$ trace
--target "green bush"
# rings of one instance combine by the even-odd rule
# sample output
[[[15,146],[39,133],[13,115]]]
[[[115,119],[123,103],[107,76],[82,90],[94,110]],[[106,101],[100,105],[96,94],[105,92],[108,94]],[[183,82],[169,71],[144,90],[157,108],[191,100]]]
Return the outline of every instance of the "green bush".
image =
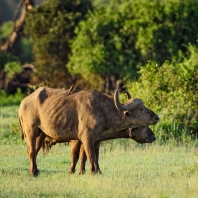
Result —
[[[25,96],[26,95],[22,94],[20,89],[17,89],[17,93],[16,93],[13,95],[7,95],[4,90],[0,90],[0,106],[6,106],[19,105],[21,101]]]
[[[187,134],[192,133],[197,133],[198,131],[198,65],[198,50],[194,47],[190,46],[190,52],[189,57],[185,58],[182,63],[173,63],[166,61],[162,65],[158,65],[155,61],[149,61],[146,65],[141,67],[139,72],[140,76],[139,81],[129,83],[128,87],[131,93],[135,93],[134,97],[142,98],[147,106],[155,111],[159,115],[161,119],[160,123],[156,125],[155,129],[163,131],[163,138],[165,139],[169,138],[170,135],[176,137],[181,137],[183,133]]]
[[[4,68],[5,74],[6,72],[6,77],[10,79],[14,77],[15,74],[18,74],[22,72],[22,68],[19,62],[9,62],[5,64]]]
[[[0,52],[0,70],[4,70],[5,64],[6,66],[6,63],[10,62],[19,61],[19,59],[17,57],[13,56],[10,55],[5,52],[1,51]]]
[[[13,26],[13,22],[11,21],[10,21],[3,23],[0,27],[0,44],[2,45],[6,40],[12,30]]]

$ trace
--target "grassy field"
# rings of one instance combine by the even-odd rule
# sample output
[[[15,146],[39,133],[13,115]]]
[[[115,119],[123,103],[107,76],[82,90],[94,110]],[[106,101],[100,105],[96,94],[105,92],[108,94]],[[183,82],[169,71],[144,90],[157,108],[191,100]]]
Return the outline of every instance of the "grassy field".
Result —
[[[40,175],[35,178],[28,175],[29,161],[27,156],[25,143],[21,143],[20,136],[17,132],[18,130],[16,114],[16,106],[12,107],[1,107],[0,155],[0,197],[93,197],[109,197],[156,198],[164,198],[168,197],[179,198],[197,197],[198,193],[198,149],[193,143],[179,146],[174,146],[173,142],[165,145],[159,145],[157,141],[153,144],[147,145],[139,145],[131,141],[124,142],[116,141],[105,143],[102,146],[100,152],[100,164],[103,174],[99,175],[90,175],[88,163],[86,173],[82,175],[68,173],[70,162],[70,149],[68,145],[60,144],[55,145],[49,153],[45,157],[40,152],[37,161],[38,167],[40,170]]]

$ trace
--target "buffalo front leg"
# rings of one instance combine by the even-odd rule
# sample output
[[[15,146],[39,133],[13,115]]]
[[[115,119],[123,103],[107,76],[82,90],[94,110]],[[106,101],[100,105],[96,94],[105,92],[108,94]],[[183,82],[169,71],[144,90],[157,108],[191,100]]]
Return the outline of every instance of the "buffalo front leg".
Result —
[[[79,174],[84,174],[85,170],[85,166],[87,158],[83,144],[81,144],[80,153],[80,169]],[[95,168],[95,172],[102,174],[100,173],[102,173],[99,166],[99,151],[100,143],[94,145],[95,151],[96,160],[94,164]]]
[[[73,173],[75,172],[75,168],[79,158],[79,155],[81,143],[79,140],[73,140],[70,142],[71,150],[71,163],[69,171],[69,173]]]
[[[81,144],[80,149],[80,167],[79,174],[84,174],[85,172],[85,166],[87,158],[85,151],[84,146],[85,145]]]
[[[84,136],[86,137],[80,140],[82,141],[85,151],[86,155],[90,165],[90,170],[91,174],[94,174],[95,172],[96,154],[95,156],[94,144],[93,140],[88,136]]]
[[[95,168],[96,172],[100,173],[98,174],[102,174],[102,173],[99,166],[99,153],[100,143],[98,143],[94,145],[95,149],[96,159]]]

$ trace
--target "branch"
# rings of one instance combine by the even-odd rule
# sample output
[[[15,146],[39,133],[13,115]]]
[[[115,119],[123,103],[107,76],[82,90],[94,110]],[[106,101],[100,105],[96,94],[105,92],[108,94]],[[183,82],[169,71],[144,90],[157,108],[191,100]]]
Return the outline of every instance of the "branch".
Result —
[[[24,1],[25,0],[21,0],[18,4],[15,12],[12,20],[15,21],[23,5]]]
[[[26,14],[26,12],[32,9],[34,5],[34,0],[24,0],[20,1],[17,7],[17,9],[13,17],[14,21],[20,10],[23,6],[24,7],[21,13],[21,15],[18,20],[14,23],[13,29],[10,35],[5,43],[1,46],[1,50],[7,52],[11,52],[15,45],[22,35],[23,33],[23,28],[25,20]]]

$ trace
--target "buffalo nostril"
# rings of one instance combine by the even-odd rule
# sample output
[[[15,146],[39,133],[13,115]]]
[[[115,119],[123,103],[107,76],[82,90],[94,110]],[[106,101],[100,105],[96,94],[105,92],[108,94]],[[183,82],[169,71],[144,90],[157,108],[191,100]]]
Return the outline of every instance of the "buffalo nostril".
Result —
[[[156,120],[160,120],[159,116],[156,116]]]
[[[156,137],[154,135],[153,138],[154,142],[156,139]]]

